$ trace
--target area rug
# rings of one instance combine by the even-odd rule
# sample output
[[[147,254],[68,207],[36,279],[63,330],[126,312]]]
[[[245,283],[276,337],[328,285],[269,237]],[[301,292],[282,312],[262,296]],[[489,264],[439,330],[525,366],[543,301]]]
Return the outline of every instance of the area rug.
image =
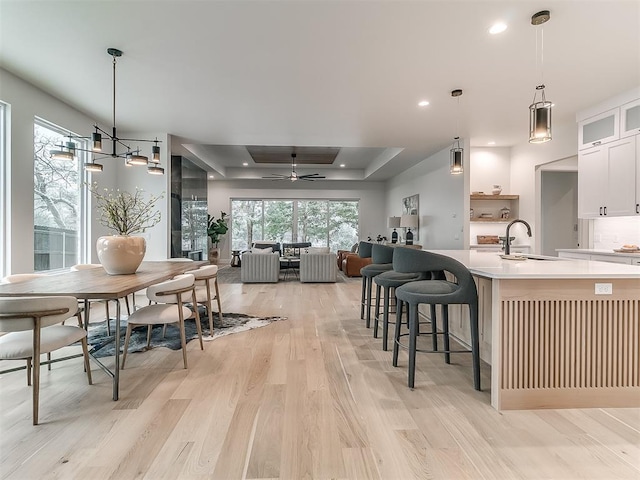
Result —
[[[205,313],[200,311],[203,341],[211,341],[220,337],[245,331],[265,326],[275,321],[286,320],[286,317],[255,317],[238,313],[223,313],[223,319],[221,324],[217,313],[214,314],[214,334],[212,338],[209,333],[208,318]],[[88,343],[93,347],[93,356],[98,357],[113,356],[115,351],[113,336],[115,329],[115,320],[111,319],[111,336],[107,335],[105,322],[89,327]],[[181,349],[180,333],[176,323],[167,326],[164,338],[162,325],[155,325],[152,329],[151,348],[165,347],[174,350]],[[147,351],[147,326],[133,328],[129,346],[128,353]],[[186,342],[197,338],[197,331],[194,319],[185,321]],[[126,320],[121,320],[121,353],[123,347],[127,323]]]

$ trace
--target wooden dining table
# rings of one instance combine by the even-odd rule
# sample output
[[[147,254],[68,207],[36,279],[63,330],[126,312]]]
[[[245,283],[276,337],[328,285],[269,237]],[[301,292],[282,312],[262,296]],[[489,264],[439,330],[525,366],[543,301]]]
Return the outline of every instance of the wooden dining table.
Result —
[[[89,310],[89,300],[118,300],[143,289],[208,263],[204,261],[183,262],[167,260],[143,262],[134,274],[122,275],[108,275],[104,269],[100,268],[72,271],[38,277],[24,282],[8,284],[0,284],[0,296],[72,296],[84,301],[85,311]],[[113,401],[118,400],[119,394],[120,344],[120,330],[121,310],[119,300],[116,304],[115,349],[113,372],[98,360],[94,359],[113,380]]]

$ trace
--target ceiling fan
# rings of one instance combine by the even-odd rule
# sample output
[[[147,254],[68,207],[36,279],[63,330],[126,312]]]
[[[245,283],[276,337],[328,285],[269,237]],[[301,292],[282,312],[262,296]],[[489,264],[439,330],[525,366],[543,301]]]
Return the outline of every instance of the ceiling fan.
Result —
[[[290,175],[272,174],[269,176],[263,177],[261,178],[276,180],[289,180],[293,182],[299,180],[312,181],[318,179],[323,179],[327,178],[317,173],[301,175],[297,174],[295,170],[296,165],[295,161],[296,157],[296,153],[291,153],[292,163],[292,171]]]

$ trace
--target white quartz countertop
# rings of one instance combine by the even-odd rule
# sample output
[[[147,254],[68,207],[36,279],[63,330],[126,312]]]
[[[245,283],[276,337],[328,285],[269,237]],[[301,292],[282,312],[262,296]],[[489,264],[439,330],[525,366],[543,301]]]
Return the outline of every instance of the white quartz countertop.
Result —
[[[431,252],[451,257],[457,260],[467,267],[472,274],[483,277],[497,279],[516,279],[573,278],[577,279],[584,278],[623,278],[638,279],[639,294],[640,296],[640,270],[637,266],[621,264],[571,259],[558,259],[558,257],[544,257],[552,260],[537,260],[533,259],[519,260],[512,260],[502,259],[499,253],[493,252],[484,252],[476,250],[427,250]]]
[[[590,255],[589,254],[607,255],[617,257],[625,257],[640,258],[640,253],[628,252],[614,252],[613,250],[597,249],[557,249],[556,252],[577,253]]]

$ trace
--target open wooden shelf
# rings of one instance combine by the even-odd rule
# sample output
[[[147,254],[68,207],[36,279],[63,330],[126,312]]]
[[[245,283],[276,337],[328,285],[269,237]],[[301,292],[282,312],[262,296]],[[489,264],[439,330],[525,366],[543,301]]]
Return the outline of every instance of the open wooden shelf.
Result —
[[[485,194],[481,195],[470,195],[470,199],[473,200],[517,200],[519,199],[519,195],[500,195]]]
[[[509,223],[512,219],[489,218],[474,218],[469,220],[471,221],[469,222],[476,223]]]

